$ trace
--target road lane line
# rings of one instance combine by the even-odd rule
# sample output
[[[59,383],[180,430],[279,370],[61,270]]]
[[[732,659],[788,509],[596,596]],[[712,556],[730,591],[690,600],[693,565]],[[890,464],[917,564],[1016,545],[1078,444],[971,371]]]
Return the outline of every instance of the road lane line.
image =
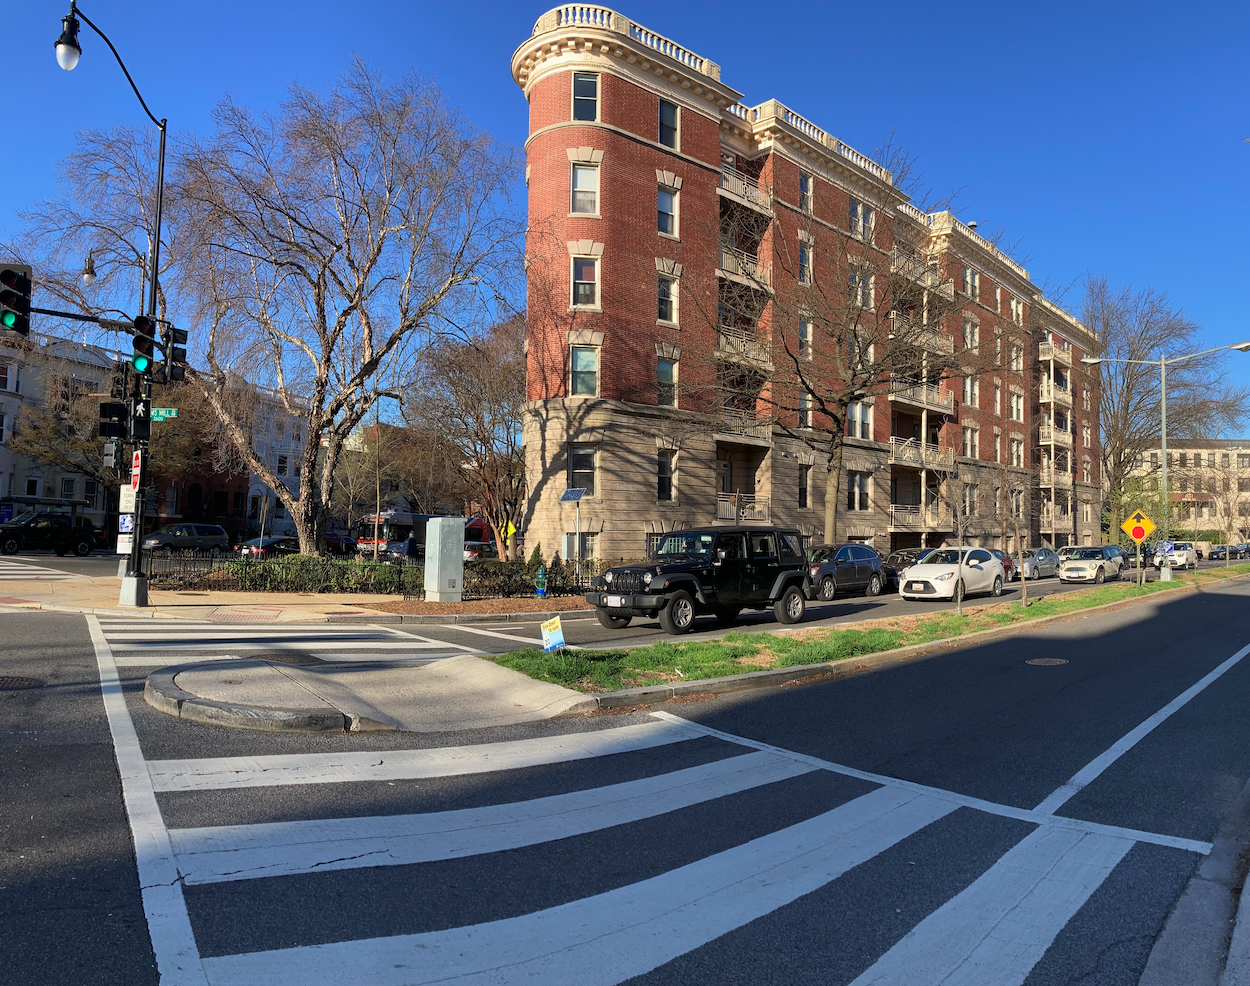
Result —
[[[539,638],[528,638],[506,633],[461,625],[443,625],[440,629],[470,633],[522,643],[531,646],[543,647],[543,640]]]
[[[1131,749],[1153,730],[1238,663],[1250,652],[1250,644],[1241,649],[1161,709],[1126,734],[1102,754],[1093,760],[1039,804],[1035,810],[1040,813],[1053,814],[1064,804],[1092,782],[1117,760]]]
[[[671,721],[687,722],[706,735],[759,750],[791,757],[818,768],[883,785],[891,786],[949,801],[958,805],[996,815],[1044,825],[1052,825],[1077,831],[1128,839],[1208,855],[1212,850],[1212,843],[1055,815],[1035,809],[1025,809],[868,771],[829,761],[702,725],[667,712],[652,711],[651,716]]]
[[[433,932],[325,944],[206,959],[205,968],[213,986],[292,986],[314,982],[366,982],[374,986],[445,983],[461,986],[564,986],[610,986],[645,973],[816,890],[955,810],[952,804],[894,789],[879,789],[819,816],[652,878],[597,895],[519,917]]]
[[[585,759],[657,747],[700,737],[702,733],[683,722],[652,721],[605,729],[520,740],[463,746],[377,752],[351,752],[149,761],[148,767],[157,793],[300,784],[418,779],[511,770],[531,766]]]
[[[196,946],[168,833],[159,808],[108,643],[97,620],[87,615],[87,624],[97,658],[104,706],[112,735],[125,805],[134,843],[136,862],[144,910],[162,986],[193,986],[207,983]]]
[[[504,851],[556,840],[646,819],[807,773],[814,768],[772,754],[753,752],[638,780],[520,802],[430,813],[192,828],[171,831],[170,838],[186,883],[199,884],[386,865],[404,865]]]
[[[919,983],[947,986],[1020,986],[1055,938],[1133,846],[1132,840],[1044,826],[1026,837],[966,889],[929,915],[854,981],[850,986],[912,986]]]

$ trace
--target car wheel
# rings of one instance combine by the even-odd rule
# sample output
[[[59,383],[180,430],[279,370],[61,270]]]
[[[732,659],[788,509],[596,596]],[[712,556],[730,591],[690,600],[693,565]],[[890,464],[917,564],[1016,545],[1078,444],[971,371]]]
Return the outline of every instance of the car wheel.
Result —
[[[876,596],[880,594],[882,590],[882,582],[879,574],[873,573],[869,580],[866,590],[866,595],[871,596]]]
[[[827,575],[821,580],[819,596],[824,601],[830,601],[835,597],[837,588],[835,581],[832,576]]]
[[[996,576],[991,589],[991,596],[998,597],[1002,595],[1003,587],[1003,581],[1001,577]]]
[[[79,557],[84,557],[88,555],[92,549],[93,546],[91,542],[84,539],[77,542],[74,548],[74,553]]]
[[[20,548],[20,541],[15,537],[10,537],[5,539],[0,547],[0,551],[8,555],[13,555],[17,554]]]
[[[805,600],[803,594],[798,587],[792,585],[785,589],[782,595],[776,602],[774,606],[775,616],[779,622],[787,624],[798,623],[803,617],[805,610]]]
[[[722,626],[729,626],[735,623],[741,611],[740,607],[727,607],[715,610],[715,616],[718,622]]]
[[[669,604],[659,612],[659,620],[662,627],[668,634],[675,635],[688,633],[691,629],[695,618],[694,602],[690,594],[683,590],[678,590],[670,597]]]
[[[1095,574],[1094,581],[1095,584],[1102,584],[1105,580],[1105,574],[1103,568],[1099,567]]]
[[[966,598],[966,591],[964,583],[962,579],[957,582],[953,591],[952,600],[958,602],[960,602]]]
[[[613,616],[606,609],[596,608],[596,616],[601,625],[607,628],[616,630],[623,629],[629,626],[631,620],[631,616]]]
[[[1038,581],[1041,577],[1040,566],[1034,566],[1032,571],[1031,578],[1034,581]]]

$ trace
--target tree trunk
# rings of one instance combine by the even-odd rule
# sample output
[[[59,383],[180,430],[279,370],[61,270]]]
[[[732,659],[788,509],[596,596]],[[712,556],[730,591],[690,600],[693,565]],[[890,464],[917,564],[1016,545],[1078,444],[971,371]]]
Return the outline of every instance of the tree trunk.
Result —
[[[843,456],[843,443],[840,429],[835,428],[831,436],[826,476],[824,522],[824,543],[829,544],[837,543],[836,532],[836,515],[841,489],[841,479]]]
[[[1027,608],[1028,604],[1027,587],[1027,580],[1024,569],[1024,549],[1021,544],[1020,533],[1019,518],[1013,515],[1013,526],[1016,546],[1020,556],[1021,607]]]

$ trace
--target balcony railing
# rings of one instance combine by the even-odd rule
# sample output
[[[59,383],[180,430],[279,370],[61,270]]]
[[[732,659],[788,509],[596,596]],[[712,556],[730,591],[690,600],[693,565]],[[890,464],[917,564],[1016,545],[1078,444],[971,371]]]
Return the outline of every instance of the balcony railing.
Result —
[[[755,415],[748,412],[738,412],[726,410],[721,412],[720,420],[718,426],[718,434],[739,435],[759,439],[771,439],[772,425],[768,422],[760,422]]]
[[[746,522],[768,522],[770,518],[770,497],[752,494],[717,493],[716,516],[717,520],[737,523]]]
[[[717,349],[718,353],[734,358],[762,364],[771,365],[770,345],[768,339],[759,337],[755,332],[721,325],[718,329]]]
[[[927,327],[916,323],[908,316],[898,312],[891,312],[892,338],[914,346],[925,351],[947,355],[954,354],[954,341],[951,337]]]
[[[1071,473],[1059,470],[1047,469],[1042,469],[1040,476],[1040,485],[1044,487],[1053,487],[1063,489],[1071,489],[1073,485],[1073,476]]]
[[[1050,342],[1039,343],[1039,360],[1044,361],[1052,360],[1065,366],[1072,367],[1072,355],[1070,350],[1057,346]]]
[[[932,444],[922,444],[916,439],[890,438],[890,463],[918,468],[953,469],[955,462],[955,453]]]
[[[1073,443],[1073,437],[1071,433],[1056,428],[1048,424],[1042,424],[1039,428],[1039,442],[1042,444],[1053,444],[1067,447],[1071,447]]]
[[[1072,517],[1071,513],[1050,514],[1043,511],[1040,522],[1040,530],[1044,533],[1050,533],[1070,531],[1072,527]]]
[[[736,196],[747,201],[765,211],[772,212],[772,195],[760,189],[756,179],[727,166],[722,166],[720,176],[720,187]]]
[[[738,249],[722,245],[720,251],[720,269],[729,274],[739,276],[767,287],[771,287],[771,273],[768,267],[762,264],[758,256]]]
[[[949,526],[947,514],[934,505],[927,506],[890,504],[889,528],[893,531],[919,531],[944,530]]]
[[[1039,389],[1039,401],[1044,402],[1052,402],[1068,408],[1073,407],[1073,395],[1070,390],[1052,385],[1049,381],[1043,380]]]
[[[936,386],[918,381],[910,381],[903,379],[891,384],[889,396],[890,400],[899,400],[946,413],[952,413],[954,406],[954,393],[942,394]]]

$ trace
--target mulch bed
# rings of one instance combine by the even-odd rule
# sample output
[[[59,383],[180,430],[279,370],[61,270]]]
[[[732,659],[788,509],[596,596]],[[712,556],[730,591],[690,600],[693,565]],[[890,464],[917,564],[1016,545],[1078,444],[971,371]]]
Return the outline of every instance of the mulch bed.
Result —
[[[454,602],[432,602],[411,600],[366,604],[346,603],[378,612],[421,615],[492,614],[551,612],[593,609],[582,596],[560,596],[541,599],[530,597],[497,598]]]

